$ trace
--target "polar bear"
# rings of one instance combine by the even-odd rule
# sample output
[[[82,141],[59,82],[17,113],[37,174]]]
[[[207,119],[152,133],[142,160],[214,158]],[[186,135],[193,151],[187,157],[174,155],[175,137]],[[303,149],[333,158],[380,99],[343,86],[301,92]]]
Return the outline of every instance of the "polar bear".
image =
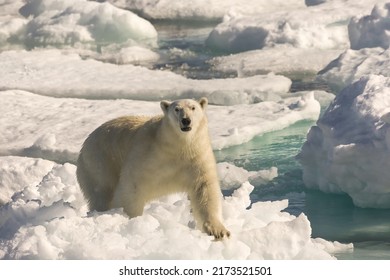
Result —
[[[84,143],[79,155],[77,166],[77,178],[84,195],[89,203],[90,210],[104,211],[113,208],[123,208],[130,218],[142,215],[145,204],[149,201],[165,195],[177,192],[187,192],[190,201],[195,220],[200,229],[218,239],[230,236],[230,232],[225,228],[221,221],[221,203],[222,197],[216,169],[216,163],[209,139],[207,120],[205,111],[208,103],[207,98],[203,98],[198,101],[187,99],[178,100],[173,102],[163,101],[159,103],[164,115],[152,117],[132,116],[120,117],[105,123],[92,132]]]

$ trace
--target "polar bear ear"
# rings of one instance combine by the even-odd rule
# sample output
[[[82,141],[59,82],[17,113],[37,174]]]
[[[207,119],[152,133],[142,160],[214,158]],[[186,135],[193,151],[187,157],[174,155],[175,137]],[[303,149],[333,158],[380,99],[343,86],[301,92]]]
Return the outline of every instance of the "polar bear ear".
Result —
[[[164,114],[168,112],[168,109],[171,104],[171,102],[164,100],[160,102],[160,106],[162,110],[164,113]]]
[[[208,99],[205,97],[203,97],[198,101],[201,106],[203,110],[205,110],[208,104]]]

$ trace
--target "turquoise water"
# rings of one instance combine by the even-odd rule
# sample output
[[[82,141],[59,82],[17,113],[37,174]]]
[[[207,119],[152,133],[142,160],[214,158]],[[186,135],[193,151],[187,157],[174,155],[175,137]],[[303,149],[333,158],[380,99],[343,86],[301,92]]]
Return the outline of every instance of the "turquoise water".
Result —
[[[285,211],[295,215],[303,213],[308,216],[312,227],[312,236],[345,243],[354,243],[354,250],[335,256],[340,259],[390,259],[390,210],[366,209],[355,207],[348,195],[327,194],[317,191],[307,190],[303,184],[301,167],[295,158],[306,138],[306,133],[314,123],[313,121],[302,121],[282,130],[269,133],[257,137],[247,143],[216,152],[217,162],[226,161],[249,170],[256,170],[267,169],[273,166],[277,166],[279,176],[266,185],[256,186],[250,197],[253,202],[285,199],[289,199],[289,206]],[[190,78],[201,79],[224,77],[234,75],[234,73],[227,74],[210,71],[210,66],[206,61],[214,56],[220,55],[206,48],[204,42],[211,30],[213,25],[205,24],[159,22],[154,24],[159,32],[159,52],[163,55],[163,59],[152,67],[172,71]],[[295,91],[316,88],[316,84],[311,81],[294,81],[292,89]],[[317,87],[323,88],[324,84]]]

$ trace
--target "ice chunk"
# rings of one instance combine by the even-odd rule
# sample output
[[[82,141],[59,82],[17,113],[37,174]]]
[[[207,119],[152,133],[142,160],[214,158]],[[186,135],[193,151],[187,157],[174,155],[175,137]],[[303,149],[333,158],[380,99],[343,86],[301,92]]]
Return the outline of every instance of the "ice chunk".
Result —
[[[265,183],[273,179],[278,176],[277,169],[276,167],[273,167],[268,170],[252,171],[248,171],[243,168],[234,165],[226,162],[222,162],[217,164],[217,168],[219,177],[221,182],[221,189],[234,189],[239,187],[244,182],[248,181],[252,184],[257,186]]]
[[[365,48],[367,49],[353,50],[347,50],[336,59],[328,64],[324,69],[319,72],[318,79],[326,81],[335,92],[338,92],[345,87],[358,80],[362,77],[368,75],[373,74],[386,76],[390,76],[390,49],[374,48]]]
[[[312,127],[308,134],[307,139],[298,157],[303,167],[303,177],[305,184],[308,188],[319,189],[326,192],[341,192],[349,194],[352,198],[355,205],[362,207],[390,208],[389,170],[390,166],[389,158],[390,154],[390,127],[388,121],[390,109],[390,77],[371,75],[363,78],[344,89],[334,100],[324,114],[318,121],[316,126]]]
[[[102,44],[106,44],[112,42],[125,42],[129,40],[133,40],[139,44],[143,44],[154,47],[157,43],[157,32],[151,23],[139,17],[132,12],[120,9],[108,3],[99,3],[83,0],[67,0],[63,1],[43,0],[31,0],[19,11],[26,17],[32,17],[26,27],[25,36],[20,39],[25,41],[26,45],[30,47],[53,45],[74,45],[79,42],[84,43],[96,42]]]
[[[387,49],[390,44],[390,2],[385,4],[376,4],[372,11],[371,15],[362,17],[356,17],[352,18],[348,26],[349,37],[351,44],[351,48],[356,50],[364,48],[381,47]]]

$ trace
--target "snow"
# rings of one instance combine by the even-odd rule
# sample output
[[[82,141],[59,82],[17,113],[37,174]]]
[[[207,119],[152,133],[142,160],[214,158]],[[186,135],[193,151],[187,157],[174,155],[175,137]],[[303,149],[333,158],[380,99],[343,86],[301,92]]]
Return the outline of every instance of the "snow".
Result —
[[[54,163],[43,159],[23,158],[8,157],[4,160],[6,158],[0,157],[1,164],[0,167],[0,206],[10,201],[13,194],[21,190],[27,186],[36,186],[49,171],[54,167]]]
[[[298,157],[303,167],[303,178],[306,186],[315,189],[319,189],[326,192],[347,193],[353,200],[354,204],[361,207],[384,208],[390,208],[389,170],[390,144],[390,77],[371,75],[362,78],[339,93],[324,114],[310,130],[305,143]]]
[[[190,207],[186,195],[178,194],[166,197],[148,204],[143,215],[129,220],[120,208],[103,213],[86,213],[86,204],[77,185],[74,165],[67,163],[63,165],[54,163],[51,169],[38,184],[30,184],[14,195],[6,205],[0,208],[0,236],[3,240],[0,244],[0,257],[7,259],[333,259],[328,251],[333,253],[353,249],[351,244],[345,245],[320,239],[312,239],[310,224],[305,214],[296,217],[281,211],[288,206],[287,200],[272,202],[258,202],[250,205],[249,195],[254,187],[245,181],[231,196],[224,199],[223,204],[226,225],[232,232],[232,238],[221,242],[213,242],[212,238],[193,228],[193,219],[190,213]],[[1,157],[0,162],[21,162],[18,172],[22,173],[26,169],[38,169],[31,159],[12,157]],[[7,176],[9,171],[1,170],[0,177]]]

